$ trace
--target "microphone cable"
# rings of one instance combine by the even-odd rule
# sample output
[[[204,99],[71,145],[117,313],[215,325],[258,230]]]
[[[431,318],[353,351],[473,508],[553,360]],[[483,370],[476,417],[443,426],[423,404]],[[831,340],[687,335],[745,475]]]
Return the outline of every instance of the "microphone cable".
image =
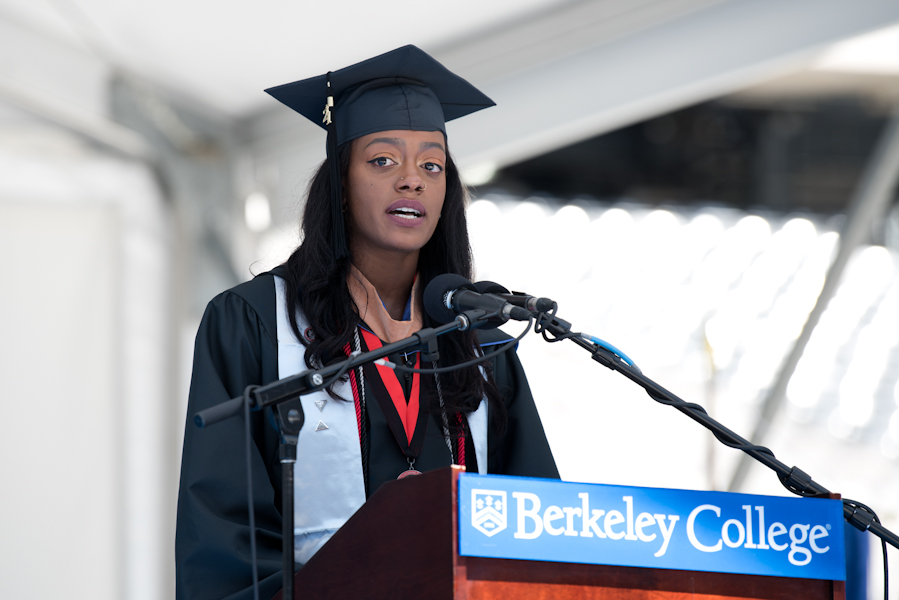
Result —
[[[245,427],[245,452],[246,464],[247,500],[249,520],[250,554],[250,558],[252,571],[253,593],[254,600],[259,600],[259,590],[256,539],[255,517],[252,478],[252,457],[251,453],[252,441],[250,418],[250,409],[252,401],[250,394],[257,386],[251,385],[245,388],[243,396]]]
[[[873,509],[860,502],[844,498],[842,501],[844,505],[852,510],[852,518],[848,520],[850,524],[861,531],[866,531],[872,522],[874,522],[880,525],[881,521]],[[883,570],[884,592],[884,600],[889,600],[889,576],[887,546],[885,541],[882,537],[880,540],[883,554]]]
[[[554,334],[550,338],[547,327],[552,324],[556,316],[558,306],[557,302],[553,301],[550,311],[546,312],[541,311],[537,313],[536,320],[534,327],[534,332],[541,335],[545,341],[552,343],[580,336],[580,333],[571,332],[570,329],[566,332],[562,334]]]
[[[334,375],[321,385],[321,389],[325,389],[329,387],[345,375],[349,370],[351,368],[350,361],[361,353],[359,350],[350,353],[350,355],[341,363],[340,368]]]
[[[507,351],[513,347],[529,332],[534,320],[532,315],[521,334],[505,343],[499,349],[462,363],[439,368],[421,369],[417,369],[394,363],[383,358],[375,361],[375,364],[386,366],[399,372],[406,373],[435,374],[445,373],[476,365]]]
[[[586,333],[570,332],[570,326],[565,328],[569,330],[561,334],[553,333],[551,338],[549,327],[555,322],[558,305],[554,300],[550,311],[537,313],[534,329],[535,333],[541,334],[544,340],[551,343],[573,338],[578,337],[588,340],[612,353],[626,364],[638,372],[643,373],[633,360],[615,346],[595,336]]]

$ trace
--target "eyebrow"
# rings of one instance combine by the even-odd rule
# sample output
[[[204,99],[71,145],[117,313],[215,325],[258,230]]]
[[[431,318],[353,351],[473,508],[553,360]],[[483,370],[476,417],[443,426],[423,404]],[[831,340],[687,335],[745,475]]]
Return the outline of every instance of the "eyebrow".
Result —
[[[381,138],[376,138],[369,142],[365,147],[366,148],[374,144],[379,143],[385,143],[397,146],[405,146],[404,140],[397,138],[391,138],[383,137]]]
[[[400,138],[394,138],[383,137],[379,138],[376,138],[370,141],[365,147],[366,148],[377,143],[385,143],[400,147],[405,147],[405,141]],[[446,153],[445,147],[441,143],[433,142],[423,142],[419,145],[421,150],[432,148],[436,148]]]
[[[439,143],[435,142],[423,142],[419,145],[421,150],[432,148],[436,148],[446,153],[446,151],[443,145]]]

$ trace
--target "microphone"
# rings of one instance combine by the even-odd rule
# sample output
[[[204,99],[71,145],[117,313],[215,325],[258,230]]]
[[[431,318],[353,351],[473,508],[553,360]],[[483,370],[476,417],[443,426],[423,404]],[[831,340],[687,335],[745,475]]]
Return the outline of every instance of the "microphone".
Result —
[[[548,298],[540,297],[540,298],[521,293],[510,293],[508,289],[497,283],[490,281],[482,281],[474,284],[478,293],[485,294],[490,294],[502,299],[511,304],[524,308],[532,313],[539,312],[547,312],[553,309],[555,302]]]
[[[424,307],[428,315],[439,323],[447,323],[455,319],[458,313],[474,310],[482,310],[490,314],[499,313],[483,322],[483,317],[477,320],[482,322],[479,326],[486,328],[494,328],[511,319],[525,321],[530,320],[530,312],[492,295],[478,293],[477,289],[471,282],[460,275],[449,273],[434,278],[425,289],[423,296]]]

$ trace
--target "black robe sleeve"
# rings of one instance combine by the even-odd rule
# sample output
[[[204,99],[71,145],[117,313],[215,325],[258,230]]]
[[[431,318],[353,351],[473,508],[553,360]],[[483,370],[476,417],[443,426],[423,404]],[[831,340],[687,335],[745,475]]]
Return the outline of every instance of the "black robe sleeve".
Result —
[[[193,417],[200,410],[241,395],[248,384],[262,385],[277,379],[277,348],[274,283],[271,275],[265,274],[218,296],[209,303],[197,334],[183,451],[176,534],[176,596],[179,600],[210,599],[252,599],[252,576],[249,548],[244,420],[242,415],[203,429],[194,426]],[[261,598],[271,598],[281,587],[281,562],[280,465],[277,458],[278,435],[266,414],[255,412],[251,414],[253,489]]]
[[[532,477],[555,478],[560,477],[551,451],[522,366],[513,347],[493,359],[493,375],[506,407],[508,416],[507,424],[504,432],[497,431],[492,419],[488,434],[488,473]],[[482,349],[486,353],[499,349],[499,342],[506,342],[511,339],[500,330],[477,331],[480,342],[487,345]]]

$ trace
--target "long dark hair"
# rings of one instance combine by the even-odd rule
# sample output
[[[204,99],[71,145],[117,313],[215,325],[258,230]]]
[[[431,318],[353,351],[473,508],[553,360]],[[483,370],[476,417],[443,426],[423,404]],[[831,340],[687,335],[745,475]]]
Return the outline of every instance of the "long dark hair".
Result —
[[[346,283],[352,257],[336,260],[330,238],[332,219],[329,169],[327,158],[319,168],[310,183],[302,220],[303,240],[286,262],[287,307],[300,306],[312,329],[313,339],[309,339],[299,331],[294,310],[288,310],[291,326],[297,338],[307,347],[306,362],[309,368],[324,366],[345,359],[344,347],[353,343],[354,331],[360,319]],[[472,279],[472,257],[465,214],[467,191],[461,181],[458,170],[451,156],[447,154],[446,170],[446,195],[441,215],[433,235],[419,253],[419,296],[433,278],[445,273],[454,273]],[[440,375],[441,392],[448,414],[473,411],[485,394],[490,404],[490,412],[494,427],[501,432],[505,428],[506,410],[488,364],[483,362],[487,375],[486,380],[476,365]],[[441,366],[456,364],[475,358],[478,342],[474,332],[469,331],[441,336],[438,341]],[[352,140],[339,147],[338,153],[344,188],[350,166]],[[425,327],[438,326],[426,313],[423,317]]]

